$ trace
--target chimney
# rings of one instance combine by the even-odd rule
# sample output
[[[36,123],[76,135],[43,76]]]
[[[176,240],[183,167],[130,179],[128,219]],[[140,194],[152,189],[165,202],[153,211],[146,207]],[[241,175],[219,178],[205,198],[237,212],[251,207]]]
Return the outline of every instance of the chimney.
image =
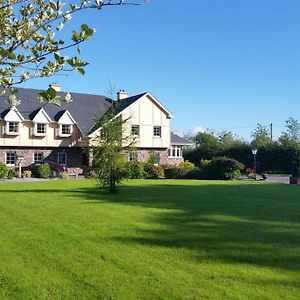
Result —
[[[54,82],[50,84],[49,87],[53,88],[56,92],[60,92],[61,91],[61,87],[58,83]]]
[[[119,90],[121,91],[117,92],[117,99],[118,101],[128,98],[128,95],[126,91],[124,90]]]

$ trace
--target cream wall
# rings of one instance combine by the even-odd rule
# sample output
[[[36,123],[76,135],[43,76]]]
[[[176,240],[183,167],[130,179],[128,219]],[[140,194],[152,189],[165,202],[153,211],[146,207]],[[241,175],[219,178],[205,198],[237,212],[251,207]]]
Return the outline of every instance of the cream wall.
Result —
[[[47,134],[44,136],[34,136],[34,123],[30,121],[24,121],[19,123],[19,135],[5,135],[5,126],[6,122],[4,120],[0,120],[0,146],[10,146],[14,147],[18,146],[35,147],[61,147],[76,146],[77,142],[80,137],[80,132],[77,126],[73,124],[73,129],[71,137],[58,137],[59,128],[59,124],[53,123],[47,124]]]
[[[170,148],[170,118],[166,112],[147,94],[138,100],[125,109],[122,113],[123,120],[128,119],[125,125],[125,135],[128,136],[131,134],[131,125],[139,125],[140,129],[140,136],[135,139],[135,146],[141,148]],[[154,137],[153,132],[153,126],[161,126],[161,137]]]

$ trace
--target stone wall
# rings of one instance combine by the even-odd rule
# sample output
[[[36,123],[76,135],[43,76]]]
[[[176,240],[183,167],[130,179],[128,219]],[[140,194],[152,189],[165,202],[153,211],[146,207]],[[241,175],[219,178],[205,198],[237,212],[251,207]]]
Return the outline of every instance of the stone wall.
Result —
[[[158,153],[159,155],[159,163],[160,165],[171,164],[178,164],[183,161],[183,158],[169,158],[168,155],[168,149],[137,149],[137,155],[138,161],[145,162],[147,162],[151,153]]]
[[[5,153],[10,152],[15,152],[17,157],[22,155],[24,158],[22,165],[25,166],[33,163],[34,157],[34,153],[38,152],[42,152],[45,160],[55,162],[57,162],[59,152],[63,152],[67,153],[67,167],[82,168],[83,166],[83,160],[82,149],[80,148],[42,148],[8,148],[0,147],[0,161],[5,163]]]

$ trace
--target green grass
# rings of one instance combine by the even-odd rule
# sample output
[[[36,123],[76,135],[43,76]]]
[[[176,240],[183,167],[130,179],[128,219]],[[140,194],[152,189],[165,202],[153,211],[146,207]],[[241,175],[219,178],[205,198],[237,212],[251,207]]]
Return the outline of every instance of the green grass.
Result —
[[[93,181],[85,180],[66,180],[28,183],[0,183],[0,299],[273,299],[300,299],[300,187],[287,185],[247,182],[212,182],[163,180],[143,181],[131,181],[115,196],[98,191]]]

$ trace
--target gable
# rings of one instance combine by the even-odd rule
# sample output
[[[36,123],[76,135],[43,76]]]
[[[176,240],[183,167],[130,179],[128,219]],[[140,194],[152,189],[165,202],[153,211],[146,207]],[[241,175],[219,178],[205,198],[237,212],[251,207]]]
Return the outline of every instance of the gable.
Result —
[[[9,109],[6,113],[4,117],[4,120],[8,122],[20,122],[24,120],[23,116],[20,113],[16,107],[12,107],[14,108]]]
[[[76,123],[76,122],[68,110],[67,110],[65,111],[64,111],[57,121],[57,123],[62,124],[72,125]]]
[[[35,115],[32,120],[34,123],[38,123],[47,124],[51,122],[51,119],[50,118],[43,108],[42,108],[40,109],[39,109]]]

